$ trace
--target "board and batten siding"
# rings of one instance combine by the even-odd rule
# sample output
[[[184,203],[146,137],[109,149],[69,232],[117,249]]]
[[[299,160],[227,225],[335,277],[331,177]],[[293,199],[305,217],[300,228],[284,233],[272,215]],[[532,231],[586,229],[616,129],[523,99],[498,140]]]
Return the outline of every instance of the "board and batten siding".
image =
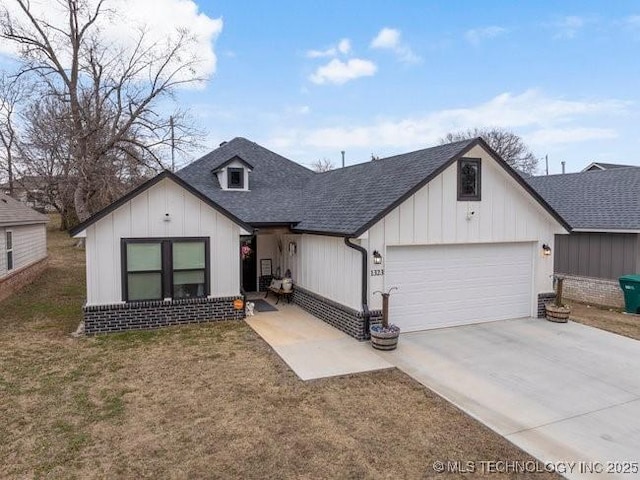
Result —
[[[297,268],[294,274],[297,284],[310,291],[341,304],[356,310],[362,310],[361,295],[361,278],[362,258],[360,253],[344,244],[344,238],[336,237],[305,234],[297,237]]]
[[[533,250],[534,294],[552,291],[553,258],[541,256],[542,243],[550,245],[553,252],[555,235],[566,233],[564,229],[531,195],[497,164],[481,146],[476,146],[464,156],[470,158],[482,158],[481,201],[457,201],[457,162],[451,165],[373,226],[362,238],[370,254],[376,249],[386,257],[386,248],[390,246],[529,242]],[[381,299],[379,295],[372,296],[372,292],[389,288],[383,276],[370,276],[369,288],[370,308],[381,308]],[[371,269],[377,268],[371,265],[371,255],[368,261]]]
[[[558,235],[555,240],[556,246],[554,261],[554,272],[580,276],[613,280],[617,280],[621,275],[640,273],[640,235],[633,233],[575,232],[569,235]]]
[[[94,305],[122,303],[121,276],[121,238],[176,237],[210,237],[210,247],[211,297],[237,296],[240,292],[239,236],[243,232],[241,227],[169,179],[164,179],[89,226],[86,231],[87,284],[87,305]]]
[[[0,260],[0,278],[33,264],[43,259],[47,256],[46,236],[46,224],[14,226],[0,228],[0,252],[2,252]],[[9,272],[7,268],[6,243],[6,231],[13,231],[13,269]]]

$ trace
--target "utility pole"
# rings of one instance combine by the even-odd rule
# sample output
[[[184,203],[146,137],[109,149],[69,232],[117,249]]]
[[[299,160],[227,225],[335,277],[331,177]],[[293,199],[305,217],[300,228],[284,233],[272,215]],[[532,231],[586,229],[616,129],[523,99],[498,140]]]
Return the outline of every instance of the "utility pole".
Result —
[[[171,171],[175,173],[175,144],[174,125],[173,116],[170,116],[170,120],[171,140]]]
[[[546,174],[548,177],[549,173],[549,169],[548,156],[546,153],[545,158],[546,170]]]

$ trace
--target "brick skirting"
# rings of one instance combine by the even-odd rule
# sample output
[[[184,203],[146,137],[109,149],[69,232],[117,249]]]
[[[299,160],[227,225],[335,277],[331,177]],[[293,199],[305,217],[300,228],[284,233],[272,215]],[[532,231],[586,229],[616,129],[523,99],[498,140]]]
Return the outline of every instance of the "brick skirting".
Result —
[[[336,328],[359,340],[368,340],[370,336],[366,322],[364,312],[353,309],[316,294],[296,285],[293,294],[293,302],[310,313]],[[370,324],[381,324],[381,310],[370,311]]]
[[[617,280],[611,280],[571,275],[564,275],[563,294],[565,298],[588,304],[619,308],[624,308],[624,302],[623,293]]]
[[[554,292],[550,292],[548,293],[542,293],[538,294],[537,313],[538,318],[543,318],[546,316],[545,305],[546,303],[550,303],[554,301],[556,296]]]
[[[0,302],[25,286],[31,283],[41,275],[48,265],[48,259],[46,256],[44,259],[15,271],[14,271],[7,276],[0,280]]]
[[[173,325],[196,323],[225,320],[239,320],[245,317],[244,309],[236,310],[232,303],[241,296],[232,297],[185,299],[166,301],[156,301],[134,302],[121,304],[86,306],[83,309],[85,334],[92,334],[133,330],[153,329]]]

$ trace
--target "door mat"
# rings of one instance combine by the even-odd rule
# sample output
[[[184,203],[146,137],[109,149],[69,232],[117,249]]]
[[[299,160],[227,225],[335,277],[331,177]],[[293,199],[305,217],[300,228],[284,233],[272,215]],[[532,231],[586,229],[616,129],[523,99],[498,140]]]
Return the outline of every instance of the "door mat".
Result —
[[[265,300],[263,299],[258,299],[254,300],[250,300],[254,303],[254,307],[255,311],[259,312],[263,312],[278,311],[278,309],[274,306]]]

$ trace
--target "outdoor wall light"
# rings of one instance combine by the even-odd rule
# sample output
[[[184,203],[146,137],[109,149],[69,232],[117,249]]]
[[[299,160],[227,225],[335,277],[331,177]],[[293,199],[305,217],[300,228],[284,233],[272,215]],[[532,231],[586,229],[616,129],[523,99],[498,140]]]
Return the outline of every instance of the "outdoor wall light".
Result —
[[[543,244],[542,247],[542,252],[544,256],[550,256],[552,251],[550,246],[547,244]]]
[[[376,250],[374,250],[372,256],[373,254],[373,263],[377,265],[383,264],[382,263],[383,258],[382,255]]]

